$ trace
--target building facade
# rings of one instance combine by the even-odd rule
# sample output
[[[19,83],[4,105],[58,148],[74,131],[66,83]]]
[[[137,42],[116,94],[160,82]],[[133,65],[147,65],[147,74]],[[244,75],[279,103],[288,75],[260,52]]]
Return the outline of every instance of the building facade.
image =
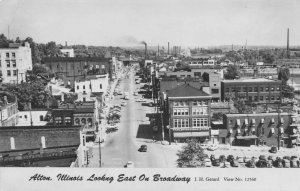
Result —
[[[173,89],[167,91],[166,96],[167,103],[165,108],[165,112],[167,112],[169,117],[169,126],[172,140],[179,142],[184,142],[188,138],[195,138],[199,141],[202,142],[210,138],[210,110],[211,96],[200,90],[193,87],[188,84],[185,84]]]
[[[68,57],[55,57],[51,58],[43,58],[42,63],[49,67],[51,71],[55,73],[57,77],[63,79],[64,83],[65,86],[69,86],[74,87],[75,81],[77,81],[90,75],[103,75],[108,74],[109,78],[111,79],[114,69],[114,68],[111,62],[111,59],[100,58],[96,57],[74,57],[76,58]]]
[[[25,42],[25,46],[21,46],[21,44],[15,43],[11,43],[8,48],[0,48],[0,82],[5,83],[18,83],[25,82],[26,80],[26,74],[27,70],[32,70],[32,62],[31,49],[29,43]]]
[[[281,101],[282,82],[279,80],[272,80],[261,78],[257,78],[259,79],[247,79],[229,80],[225,80],[221,82],[221,100],[223,101],[227,99],[225,98],[232,97],[238,97],[244,99],[245,99],[250,102],[261,103],[280,103]]]
[[[1,93],[0,94],[0,121],[0,129],[1,127],[10,126],[15,126],[17,123],[18,125],[18,106],[16,97],[12,96],[8,96]]]
[[[298,125],[296,122],[296,117],[289,113],[261,113],[257,114],[224,114],[223,120],[223,124],[225,128],[221,134],[219,134],[219,142],[225,144],[229,144],[235,146],[239,146],[262,145],[271,146],[290,147],[294,144],[297,139],[299,135]]]

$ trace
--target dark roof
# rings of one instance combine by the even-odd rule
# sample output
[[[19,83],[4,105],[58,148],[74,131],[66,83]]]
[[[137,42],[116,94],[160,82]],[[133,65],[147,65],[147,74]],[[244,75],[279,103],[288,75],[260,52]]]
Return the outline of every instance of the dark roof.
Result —
[[[204,96],[209,96],[209,95],[201,90],[196,88],[192,86],[188,83],[186,84],[181,85],[176,88],[169,90],[167,90],[167,93],[168,97],[187,97]]]
[[[178,78],[163,78],[161,82],[160,83],[160,88],[161,92],[167,92],[165,91],[173,89],[179,86],[187,83],[196,88],[196,89],[200,89],[204,86],[208,86],[208,83],[206,82],[202,82],[198,79],[194,78],[184,78],[186,79]]]
[[[42,59],[43,64],[45,62],[72,62],[85,61],[108,62],[112,60],[108,58],[98,57],[46,57]]]

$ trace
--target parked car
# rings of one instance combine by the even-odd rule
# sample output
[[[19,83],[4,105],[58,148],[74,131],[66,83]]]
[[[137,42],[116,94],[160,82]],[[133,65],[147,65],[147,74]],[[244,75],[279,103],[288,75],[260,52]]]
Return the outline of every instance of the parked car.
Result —
[[[227,161],[230,162],[233,160],[234,160],[234,156],[232,155],[228,155],[227,157]]]
[[[134,168],[134,163],[132,161],[128,161],[124,167],[127,168]]]
[[[253,156],[252,159],[252,161],[253,159],[256,164],[259,160],[259,158],[255,156]]]
[[[290,160],[286,159],[284,159],[282,160],[283,168],[290,168]]]
[[[211,167],[212,165],[212,163],[210,159],[209,158],[205,158],[204,162],[205,160],[205,167]]]
[[[299,161],[295,158],[293,159],[291,159],[290,163],[290,167],[293,168],[299,168]]]
[[[204,148],[202,149],[207,149],[208,147],[208,145],[206,144],[200,144],[200,147]]]
[[[245,156],[244,159],[244,163],[246,163],[251,160],[251,157],[247,156]]]
[[[141,145],[141,147],[139,149],[140,152],[147,152],[147,145]]]
[[[220,155],[219,159],[221,163],[225,162],[226,160],[226,159],[225,155]]]
[[[284,156],[283,159],[291,160],[291,157],[289,156]]]
[[[219,159],[215,159],[212,161],[212,165],[215,166],[220,166],[220,160]]]
[[[266,156],[264,155],[260,155],[259,158],[259,160],[263,160],[266,161]]]
[[[267,168],[268,164],[267,166],[267,161],[265,160],[259,160],[256,164],[257,167],[260,168]]]
[[[270,160],[265,161],[267,162],[267,168],[272,168],[273,166],[273,162],[274,161]]]
[[[86,136],[86,142],[93,141],[95,141],[96,137],[96,135],[94,131],[87,131],[85,132]]]
[[[279,157],[277,157],[275,161],[273,163],[274,167],[279,168],[283,168],[282,159]]]
[[[244,163],[244,158],[242,157],[236,157],[236,161],[239,163]]]
[[[233,159],[233,161],[232,159],[230,163],[232,167],[239,167],[239,165],[237,161]]]
[[[216,145],[212,144],[214,145],[209,145],[207,148],[207,150],[213,151],[218,149],[218,145]]]
[[[230,168],[231,167],[230,162],[226,161],[220,164],[221,169],[222,168]]]
[[[246,165],[246,167],[251,168],[255,168],[256,166],[255,165],[255,161],[251,159],[251,160],[248,161]]]
[[[272,156],[268,156],[267,160],[271,160],[273,163],[275,160],[273,156]]]
[[[277,153],[278,150],[277,147],[274,146],[273,145],[269,151],[271,153]]]

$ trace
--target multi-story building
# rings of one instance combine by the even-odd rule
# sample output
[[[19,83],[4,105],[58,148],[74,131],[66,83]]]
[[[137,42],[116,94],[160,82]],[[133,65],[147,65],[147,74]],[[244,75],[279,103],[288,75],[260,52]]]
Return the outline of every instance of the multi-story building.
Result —
[[[263,78],[259,78],[255,79],[245,79],[229,80],[225,80],[221,82],[221,101],[225,100],[228,96],[231,97],[236,97],[243,98],[249,101],[249,102],[264,103],[280,103],[281,101],[282,82],[279,80],[271,80]]]
[[[165,116],[168,116],[169,121],[170,135],[175,141],[184,142],[188,138],[195,138],[202,142],[210,138],[210,112],[211,96],[200,90],[188,84],[184,84],[173,89],[166,91],[166,95],[162,96],[165,97],[163,104]]]
[[[18,122],[18,106],[16,97],[12,96],[7,96],[7,94],[4,94],[0,92],[0,127],[9,126],[15,126]]]
[[[228,144],[235,146],[265,145],[270,146],[274,146],[287,147],[291,147],[293,143],[298,136],[299,135],[298,124],[296,124],[296,117],[289,113],[259,113],[257,114],[224,114],[223,119],[223,125],[225,129],[219,136],[219,142],[224,144]]]
[[[27,70],[32,70],[32,64],[31,49],[29,43],[25,42],[25,46],[21,46],[21,44],[15,43],[11,43],[8,48],[0,48],[0,82],[5,83],[19,83],[23,81],[25,82],[26,80],[26,74]]]
[[[111,62],[111,59],[100,58],[96,57],[73,57],[75,58],[69,57],[54,57],[50,58],[45,58],[41,61],[47,66],[55,73],[57,77],[63,79],[64,83],[65,86],[69,86],[74,87],[75,81],[81,80],[81,79],[90,75],[103,75],[108,74],[109,78],[111,79],[114,69],[114,68]]]

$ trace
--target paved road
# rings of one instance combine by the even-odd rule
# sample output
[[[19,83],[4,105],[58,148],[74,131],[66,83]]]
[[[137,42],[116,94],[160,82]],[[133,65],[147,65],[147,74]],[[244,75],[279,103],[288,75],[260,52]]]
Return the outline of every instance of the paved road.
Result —
[[[101,147],[102,159],[102,167],[111,168],[122,168],[129,161],[134,161],[135,167],[142,168],[152,168],[175,167],[177,157],[176,155],[178,148],[167,145],[163,145],[160,141],[153,142],[152,137],[153,139],[152,129],[148,117],[146,117],[146,113],[154,113],[154,107],[143,106],[141,102],[136,102],[133,93],[139,85],[135,85],[135,79],[134,72],[129,72],[129,78],[123,78],[120,84],[120,90],[128,91],[130,95],[130,100],[127,100],[127,106],[123,107],[121,113],[121,121],[119,124],[119,129],[117,132],[111,133],[106,136],[106,140],[103,147]],[[96,144],[93,148],[93,156],[90,167],[99,167],[99,148]],[[148,151],[142,153],[138,151],[141,144],[146,144],[148,147]],[[110,104],[115,104],[124,101],[121,96],[117,96]],[[140,95],[136,97],[142,97]]]

